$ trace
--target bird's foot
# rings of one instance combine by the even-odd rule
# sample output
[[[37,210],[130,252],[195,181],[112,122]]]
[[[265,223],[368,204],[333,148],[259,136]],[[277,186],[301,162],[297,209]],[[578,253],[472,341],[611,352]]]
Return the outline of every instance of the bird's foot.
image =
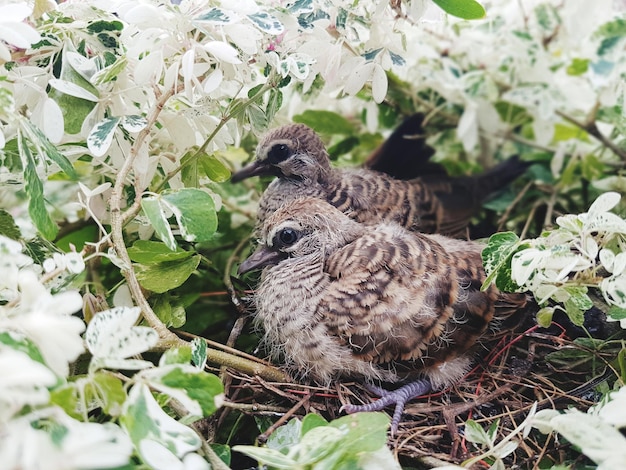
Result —
[[[432,386],[429,381],[425,379],[421,379],[407,384],[395,390],[391,391],[372,385],[368,385],[367,388],[374,393],[380,396],[378,400],[368,404],[360,405],[347,404],[341,407],[341,411],[345,411],[349,414],[360,412],[382,411],[387,405],[395,404],[395,408],[391,423],[391,429],[390,431],[392,436],[396,433],[401,419],[402,413],[407,402],[413,398],[424,395],[432,390]]]

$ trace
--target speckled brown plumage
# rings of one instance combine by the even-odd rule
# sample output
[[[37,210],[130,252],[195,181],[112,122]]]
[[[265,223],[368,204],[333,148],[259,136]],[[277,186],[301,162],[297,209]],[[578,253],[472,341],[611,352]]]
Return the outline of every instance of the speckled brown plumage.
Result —
[[[256,161],[233,175],[233,183],[254,175],[273,175],[279,177],[268,186],[260,201],[257,217],[259,227],[266,218],[286,202],[300,197],[311,196],[324,199],[356,221],[368,224],[383,222],[395,222],[411,230],[426,233],[437,233],[462,237],[471,218],[481,206],[487,195],[509,183],[523,172],[527,165],[515,157],[476,177],[453,178],[441,173],[430,174],[409,180],[401,180],[380,172],[366,169],[332,169],[324,143],[313,130],[302,124],[292,124],[272,130],[258,144]]]
[[[260,246],[240,267],[240,273],[263,267],[260,284],[255,295],[258,320],[262,323],[269,350],[295,374],[326,384],[341,376],[361,377],[369,381],[397,382],[424,376],[436,388],[453,383],[467,371],[472,356],[469,352],[479,339],[488,333],[495,319],[508,316],[526,304],[524,294],[502,294],[493,285],[481,293],[480,288],[485,278],[480,255],[482,244],[410,232],[394,223],[383,223],[372,226],[359,224],[326,202],[315,198],[303,198],[286,204],[265,220],[261,228]]]

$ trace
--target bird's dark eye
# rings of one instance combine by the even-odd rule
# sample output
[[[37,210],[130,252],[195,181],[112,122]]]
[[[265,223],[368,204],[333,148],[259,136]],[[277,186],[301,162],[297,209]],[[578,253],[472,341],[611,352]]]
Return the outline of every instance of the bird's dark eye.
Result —
[[[289,147],[285,144],[276,144],[269,150],[268,154],[268,159],[269,163],[274,164],[280,163],[290,157],[291,153]]]
[[[292,245],[298,240],[300,236],[300,232],[290,228],[286,228],[281,230],[277,233],[275,237],[274,244],[281,248],[287,247]]]

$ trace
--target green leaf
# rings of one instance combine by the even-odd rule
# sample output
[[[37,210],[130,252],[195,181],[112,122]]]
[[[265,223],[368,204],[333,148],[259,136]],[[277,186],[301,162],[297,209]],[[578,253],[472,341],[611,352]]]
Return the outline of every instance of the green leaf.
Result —
[[[227,165],[224,164],[217,156],[205,154],[199,157],[199,162],[207,177],[208,177],[213,181],[219,183],[226,181],[230,178],[231,172]]]
[[[128,253],[132,261],[146,265],[157,264],[162,262],[175,261],[191,257],[194,253],[183,250],[178,247],[173,251],[165,244],[160,242],[145,240],[137,240],[132,246],[128,248]]]
[[[333,456],[335,461],[339,459],[341,454],[349,454],[358,452],[355,447],[345,448],[343,443],[348,443],[348,439],[346,435],[349,431],[343,427],[340,428],[331,426],[317,427],[312,429],[303,436],[299,445],[299,450],[297,460],[300,465],[309,465],[319,461],[332,454],[337,453],[336,450],[340,450],[339,455]],[[360,451],[367,452],[366,448]],[[337,449],[339,445],[341,448]],[[353,440],[355,436],[352,436]]]
[[[58,165],[64,173],[74,180],[78,179],[78,175],[71,162],[63,154],[58,151],[57,147],[53,144],[39,128],[28,121],[22,121],[24,125],[24,129],[28,136],[30,141],[35,147],[42,161],[45,161],[46,158],[52,161]]]
[[[587,294],[588,288],[585,286],[568,286],[563,289],[571,295],[570,299],[573,304],[579,309],[585,311],[590,309],[593,307],[593,303]]]
[[[191,362],[191,346],[183,346],[169,349],[162,355],[158,365],[183,364],[187,364]]]
[[[146,118],[140,115],[127,115],[122,117],[121,122],[122,127],[127,131],[131,133],[137,133],[144,129],[148,124],[148,122]]]
[[[21,233],[14,220],[12,216],[5,209],[0,209],[0,235],[5,236],[14,240],[19,240],[21,236]]]
[[[194,21],[205,22],[214,24],[218,24],[222,25],[231,23],[235,20],[227,11],[214,7],[194,19]]]
[[[482,427],[482,426],[472,419],[468,419],[465,424],[465,431],[464,435],[467,440],[473,443],[488,446],[492,444],[492,442],[487,433]]]
[[[180,286],[188,279],[198,266],[201,260],[201,256],[197,255],[190,258],[174,261],[147,265],[139,264],[135,265],[137,273],[137,277],[142,287],[156,293],[163,293]]]
[[[266,111],[267,121],[271,122],[276,114],[282,106],[283,100],[283,94],[281,90],[274,88],[269,89],[268,97]]]
[[[359,138],[355,136],[349,136],[332,146],[328,148],[328,152],[332,160],[340,156],[348,153],[358,146],[361,142]]]
[[[180,328],[186,323],[186,312],[184,307],[174,302],[174,299],[167,295],[161,295],[155,302],[153,308],[159,319],[169,327]]]
[[[207,360],[207,342],[202,338],[197,337],[192,340],[191,344],[192,348],[191,361],[198,369],[203,370],[206,364]]]
[[[141,203],[142,209],[144,213],[152,225],[157,235],[166,245],[174,253],[178,248],[172,232],[169,223],[162,210],[159,197],[157,196],[150,196],[142,199]]]
[[[626,348],[622,347],[619,352],[617,356],[617,363],[620,374],[620,378],[621,378],[623,382],[626,378]]]
[[[299,443],[302,436],[302,423],[299,419],[295,418],[284,425],[279,427],[276,431],[271,434],[267,442],[267,447],[287,453],[288,451]]]
[[[224,393],[224,386],[217,376],[196,369],[194,373],[190,373],[180,368],[174,368],[171,372],[161,377],[160,382],[169,387],[184,390],[187,396],[199,403],[205,416],[209,416],[217,410],[216,401],[216,397]]]
[[[89,32],[93,33],[97,33],[111,31],[113,32],[118,31],[122,31],[124,27],[123,23],[116,20],[112,21],[98,20],[87,25],[86,28]]]
[[[29,358],[41,364],[46,365],[46,363],[37,346],[31,340],[16,333],[8,332],[0,332],[0,343],[13,349],[27,354]]]
[[[255,459],[262,464],[280,469],[290,470],[298,468],[298,462],[291,458],[274,449],[263,447],[258,447],[243,445],[236,445],[231,449],[244,454]]]
[[[609,309],[606,313],[609,318],[614,321],[626,319],[626,309],[624,308],[619,307],[615,306],[613,306],[609,308]]]
[[[231,462],[231,451],[230,446],[225,444],[221,444],[211,443],[210,446],[215,453],[226,465],[230,466]]]
[[[53,240],[58,232],[58,228],[48,213],[44,204],[43,184],[37,173],[36,163],[33,155],[23,135],[19,132],[18,142],[18,146],[24,169],[25,185],[25,191],[29,198],[28,207],[29,214],[35,226],[45,239]]]
[[[148,386],[142,383],[138,383],[131,388],[129,396],[124,405],[123,412],[119,420],[121,425],[126,431],[143,459],[146,457],[141,454],[141,444],[144,439],[155,441],[166,447],[179,458],[199,448],[201,444],[200,438],[191,428],[178,422],[166,414],[160,407],[150,392]]]
[[[497,438],[498,428],[500,423],[500,419],[499,418],[495,420],[494,420],[489,427],[488,432],[487,430],[487,435],[491,443],[495,442],[496,438]]]
[[[327,426],[328,422],[324,418],[317,414],[313,413],[309,413],[304,417],[302,421],[302,425],[301,434],[304,435],[310,430],[316,427],[323,426]]]
[[[122,407],[127,397],[123,382],[118,378],[109,373],[101,372],[93,374],[91,386],[86,389],[86,397],[87,401],[92,401],[96,399],[105,413],[115,417],[120,415],[122,411]]]
[[[91,131],[87,139],[87,144],[90,151],[95,157],[101,157],[105,155],[110,147],[117,127],[121,120],[121,117],[107,117],[95,125]]]
[[[275,17],[264,11],[260,11],[260,12],[252,14],[246,16],[252,21],[254,25],[258,27],[262,32],[273,35],[280,35],[284,31],[284,27],[282,23]]]
[[[356,413],[331,421],[329,426],[337,428],[347,433],[342,446],[342,451],[348,454],[362,452],[372,452],[378,450],[387,443],[387,430],[389,427],[390,419],[387,414],[380,412],[368,412],[366,413]]]
[[[567,314],[570,319],[574,324],[578,326],[582,326],[584,322],[584,311],[580,309],[576,302],[569,298],[564,302],[564,306]]]
[[[502,232],[491,236],[486,247],[482,250],[482,259],[487,276],[481,288],[486,289],[493,281],[499,289],[505,292],[514,292],[520,289],[511,277],[511,259],[515,253],[530,246],[525,243],[521,243],[518,236],[511,232]]]
[[[263,109],[258,105],[254,103],[250,103],[245,109],[245,114],[248,120],[256,132],[263,132],[267,129],[268,125],[268,118]]]
[[[577,140],[581,140],[585,142],[589,142],[588,134],[583,130],[578,127],[566,124],[556,123],[554,127],[553,143],[557,143],[574,139]]]
[[[161,198],[162,202],[168,209],[172,211],[178,223],[181,235],[183,239],[189,242],[202,242],[211,240],[217,229],[217,225],[218,221],[214,202],[212,197],[204,191],[193,188],[187,188],[175,191],[167,191],[163,192]]]
[[[474,0],[434,0],[432,1],[447,13],[460,18],[469,20],[472,19],[479,19],[485,17],[486,13],[482,5]]]
[[[527,122],[531,122],[531,117],[525,108],[516,104],[505,101],[499,101],[495,103],[495,107],[499,115],[503,121],[514,124],[518,125]]]
[[[554,312],[554,307],[544,307],[537,312],[536,317],[538,325],[543,328],[547,328],[551,325]]]
[[[124,56],[116,59],[114,63],[107,67],[101,70],[92,77],[92,82],[96,85],[101,85],[107,83],[116,81],[119,75],[124,71],[128,64],[128,58]]]
[[[84,415],[80,411],[81,406],[75,384],[70,383],[54,389],[50,391],[50,403],[56,405],[61,408],[70,416],[76,419],[82,419]]]
[[[573,58],[571,64],[567,67],[566,71],[569,75],[576,76],[581,75],[587,72],[589,65],[590,60],[588,59]]]
[[[355,128],[347,119],[337,113],[323,110],[306,110],[301,114],[293,116],[293,122],[302,123],[312,128],[317,132],[330,135],[339,134],[351,135],[355,133]]]

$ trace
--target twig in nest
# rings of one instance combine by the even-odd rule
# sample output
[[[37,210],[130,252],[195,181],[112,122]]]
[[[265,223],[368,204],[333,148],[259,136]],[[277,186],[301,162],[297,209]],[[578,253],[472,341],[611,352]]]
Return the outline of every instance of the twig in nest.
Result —
[[[277,428],[285,423],[289,418],[295,414],[295,412],[308,402],[311,397],[311,394],[305,396],[285,414],[271,426],[262,434],[258,436],[257,440],[261,443],[265,443],[269,437]]]

